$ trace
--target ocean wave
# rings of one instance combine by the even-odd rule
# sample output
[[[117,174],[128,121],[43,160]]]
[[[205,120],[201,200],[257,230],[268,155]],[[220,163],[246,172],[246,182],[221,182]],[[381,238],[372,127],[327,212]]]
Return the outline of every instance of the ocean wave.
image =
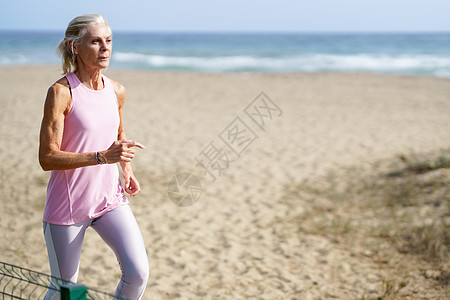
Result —
[[[334,71],[377,72],[415,74],[431,74],[437,76],[447,76],[450,72],[450,56],[420,55],[395,55],[360,54],[348,55],[324,54],[308,54],[270,57],[266,56],[220,56],[210,57],[188,56],[170,56],[124,52],[118,52],[113,55],[113,62],[124,65],[149,69],[179,69],[201,71],[212,71],[221,72],[244,71],[281,72],[301,72]]]
[[[15,54],[17,55],[0,55],[0,65],[19,65],[28,64],[32,62],[27,56],[19,54]]]

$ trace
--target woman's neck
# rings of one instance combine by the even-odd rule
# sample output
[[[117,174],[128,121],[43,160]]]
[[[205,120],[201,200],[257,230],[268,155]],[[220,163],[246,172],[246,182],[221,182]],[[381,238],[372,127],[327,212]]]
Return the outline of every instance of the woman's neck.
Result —
[[[103,79],[102,78],[101,69],[89,70],[80,66],[79,65],[77,69],[74,73],[82,83],[87,87],[93,90],[102,90],[104,87]]]

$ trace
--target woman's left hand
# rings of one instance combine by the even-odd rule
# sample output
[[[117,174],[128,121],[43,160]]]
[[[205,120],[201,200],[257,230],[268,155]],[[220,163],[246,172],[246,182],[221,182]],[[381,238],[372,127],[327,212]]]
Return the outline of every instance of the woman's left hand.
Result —
[[[140,192],[140,187],[139,183],[131,170],[123,170],[123,174],[125,186],[125,191],[132,197],[136,195]]]

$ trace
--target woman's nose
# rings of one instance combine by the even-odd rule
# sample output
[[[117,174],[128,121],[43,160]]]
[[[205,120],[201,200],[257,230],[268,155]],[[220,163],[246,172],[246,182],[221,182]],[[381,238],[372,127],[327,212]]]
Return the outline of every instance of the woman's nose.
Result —
[[[102,43],[101,41],[100,50],[103,51],[110,50],[111,47],[110,44],[105,41],[103,41]]]

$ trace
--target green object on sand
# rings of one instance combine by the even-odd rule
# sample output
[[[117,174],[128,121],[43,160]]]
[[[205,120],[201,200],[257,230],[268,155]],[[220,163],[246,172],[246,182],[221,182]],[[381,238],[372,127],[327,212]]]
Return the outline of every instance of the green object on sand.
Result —
[[[85,285],[79,284],[71,284],[67,285],[61,285],[61,300],[86,300],[87,291],[87,287]]]

